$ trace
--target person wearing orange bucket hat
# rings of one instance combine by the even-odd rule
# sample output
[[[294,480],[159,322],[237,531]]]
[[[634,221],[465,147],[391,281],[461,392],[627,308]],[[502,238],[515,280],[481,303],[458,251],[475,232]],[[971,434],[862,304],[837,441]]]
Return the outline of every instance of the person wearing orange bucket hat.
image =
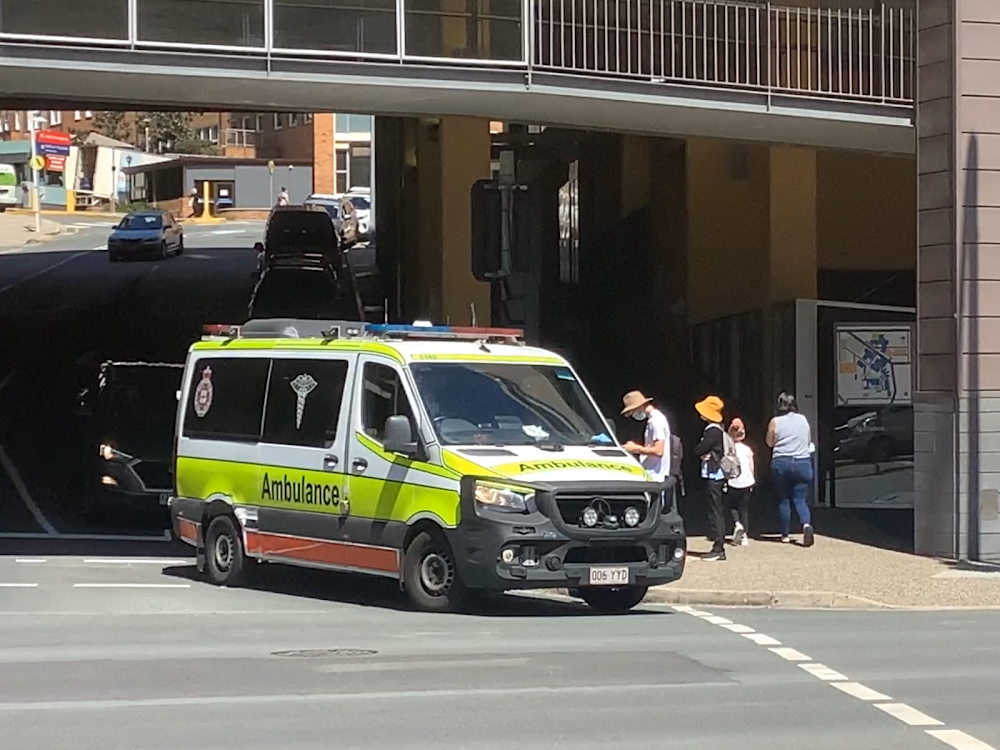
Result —
[[[723,501],[723,494],[726,478],[722,465],[725,448],[724,433],[722,427],[724,403],[720,397],[710,395],[695,404],[695,409],[706,424],[701,440],[695,448],[695,453],[701,460],[700,475],[705,484],[708,501],[708,514],[713,544],[710,552],[701,558],[707,561],[726,561],[725,544],[725,536],[726,530]]]

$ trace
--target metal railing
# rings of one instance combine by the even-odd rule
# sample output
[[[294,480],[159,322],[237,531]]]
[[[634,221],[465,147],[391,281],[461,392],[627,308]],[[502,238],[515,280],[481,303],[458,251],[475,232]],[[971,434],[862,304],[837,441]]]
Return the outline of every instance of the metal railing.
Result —
[[[260,43],[235,40],[227,44],[167,43],[141,39],[136,21],[137,2],[130,2],[129,39],[66,38],[13,32],[0,26],[0,41],[38,43],[65,42],[146,50],[189,50],[195,52],[230,52],[273,59],[305,56],[317,59],[342,59],[436,65],[475,65],[588,77],[598,77],[841,100],[860,101],[910,107],[914,104],[916,35],[915,0],[853,0],[865,9],[819,8],[735,0],[521,0],[521,17],[452,11],[424,16],[415,0],[396,0],[394,9],[396,40],[383,51],[286,49],[276,46],[273,0],[259,0],[265,23]],[[449,24],[450,37],[465,42],[449,47],[433,33],[420,40],[407,40],[407,22],[436,17]],[[226,146],[253,145],[231,140],[226,134]],[[363,29],[367,10],[354,21]],[[843,6],[846,0],[819,0]]]
[[[738,89],[753,89],[801,96],[874,101],[889,104],[912,105],[914,98],[915,50],[915,9],[882,4],[862,10],[790,7],[764,3],[694,0],[532,0],[534,32],[533,67],[557,72]]]

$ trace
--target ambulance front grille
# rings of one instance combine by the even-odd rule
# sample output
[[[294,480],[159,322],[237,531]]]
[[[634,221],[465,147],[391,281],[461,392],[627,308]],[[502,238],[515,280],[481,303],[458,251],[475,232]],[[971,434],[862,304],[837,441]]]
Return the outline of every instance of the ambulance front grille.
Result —
[[[590,494],[557,494],[556,503],[563,521],[568,524],[575,525],[581,525],[581,520],[584,510],[588,507],[593,506],[600,511],[604,511],[604,515],[615,516],[619,525],[623,525],[623,518],[626,510],[630,507],[636,508],[640,516],[640,525],[645,519],[647,514],[649,500],[646,493],[637,492],[633,493],[610,494],[597,496]]]

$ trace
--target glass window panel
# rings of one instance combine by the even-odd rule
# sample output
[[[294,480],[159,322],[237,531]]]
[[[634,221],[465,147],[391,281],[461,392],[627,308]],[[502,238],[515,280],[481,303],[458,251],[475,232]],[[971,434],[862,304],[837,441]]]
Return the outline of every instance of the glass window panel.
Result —
[[[274,0],[274,24],[275,46],[280,48],[365,53],[396,53],[396,0]]]
[[[370,187],[370,171],[371,165],[369,148],[352,148],[350,158],[349,176],[351,189],[358,188]]]
[[[136,0],[138,8],[138,36],[141,41],[249,47],[264,47],[264,0]]]
[[[368,115],[336,114],[336,129],[337,133],[370,133],[372,129],[373,116]]]
[[[0,0],[0,32],[10,33],[83,38],[128,40],[128,0]]]
[[[418,56],[486,60],[523,60],[522,7],[521,0],[405,0],[406,54]]]

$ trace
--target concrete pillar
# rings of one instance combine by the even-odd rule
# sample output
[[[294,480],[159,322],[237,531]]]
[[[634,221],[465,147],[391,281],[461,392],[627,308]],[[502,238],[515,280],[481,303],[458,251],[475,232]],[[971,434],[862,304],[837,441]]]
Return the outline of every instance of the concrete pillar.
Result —
[[[477,180],[489,178],[491,145],[488,120],[463,117],[445,117],[435,121],[424,120],[418,124],[416,140],[417,188],[419,211],[418,218],[416,280],[422,296],[421,314],[438,322],[465,325],[470,323],[470,305],[474,304],[479,325],[488,324],[490,316],[490,285],[475,280],[471,272],[471,187]]]
[[[1000,143],[995,124],[1000,108],[1000,4],[989,0],[923,0],[918,5],[918,43],[919,47],[917,129],[918,195],[917,381],[914,402],[915,497],[914,507],[915,545],[917,553],[1000,562],[1000,303],[1000,266],[994,249],[1000,242]]]
[[[490,285],[476,280],[471,272],[471,188],[476,181],[491,177],[491,140],[488,120],[464,117],[445,117],[440,122],[441,214],[442,311],[445,320],[455,324],[468,324],[470,320],[470,304],[474,304],[479,324],[489,324],[490,298]]]
[[[313,121],[313,193],[336,194],[335,114],[331,113],[315,113]],[[272,203],[276,196],[271,196]]]

